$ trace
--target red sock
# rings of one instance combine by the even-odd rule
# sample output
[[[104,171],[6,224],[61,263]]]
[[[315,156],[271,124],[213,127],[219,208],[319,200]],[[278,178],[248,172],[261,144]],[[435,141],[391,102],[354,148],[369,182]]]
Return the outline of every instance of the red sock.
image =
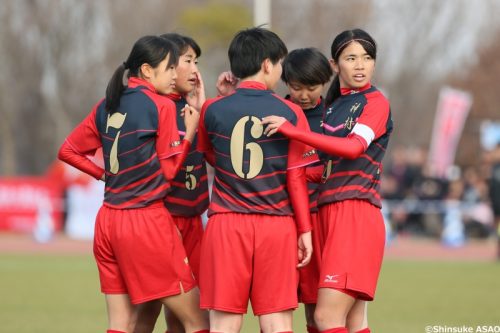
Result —
[[[201,330],[193,332],[194,333],[210,333],[210,331],[207,329],[203,329],[205,330]],[[211,332],[213,333],[218,333],[216,332]]]
[[[348,332],[347,328],[343,327],[336,327],[338,328],[333,328],[322,331],[319,332],[321,333],[348,333]]]
[[[113,330],[107,330],[106,333],[127,333],[123,331]]]
[[[366,328],[356,332],[354,333],[371,333],[371,331],[368,327]]]
[[[307,330],[308,333],[320,333],[320,331],[316,328],[312,326],[306,326]]]

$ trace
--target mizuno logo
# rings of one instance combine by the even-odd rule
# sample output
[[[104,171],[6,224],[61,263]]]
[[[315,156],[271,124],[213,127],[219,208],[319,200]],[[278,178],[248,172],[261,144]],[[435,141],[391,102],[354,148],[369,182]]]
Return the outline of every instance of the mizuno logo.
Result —
[[[334,283],[338,283],[337,277],[338,279],[339,275],[340,274],[337,274],[333,275],[326,275],[324,281],[325,282]]]

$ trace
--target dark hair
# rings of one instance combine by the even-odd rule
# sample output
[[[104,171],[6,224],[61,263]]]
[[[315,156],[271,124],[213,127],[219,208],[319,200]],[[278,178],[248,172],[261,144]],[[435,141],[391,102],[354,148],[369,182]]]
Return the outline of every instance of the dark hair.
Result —
[[[186,53],[189,47],[193,49],[198,59],[201,55],[201,49],[199,45],[197,44],[195,40],[187,36],[181,35],[177,33],[165,33],[167,34],[162,34],[160,37],[164,38],[170,41],[175,44],[178,48],[180,52],[180,56]]]
[[[308,86],[312,86],[327,83],[333,74],[333,72],[327,58],[316,48],[304,48],[291,51],[285,58],[283,62],[283,69],[281,77],[286,84],[296,82]]]
[[[171,42],[163,38],[155,36],[144,36],[137,40],[133,46],[127,60],[116,69],[109,82],[106,89],[106,95],[105,108],[111,114],[117,111],[120,104],[120,99],[121,95],[126,88],[123,84],[123,78],[125,70],[129,70],[127,78],[139,76],[140,67],[146,63],[155,68],[169,55],[170,55],[167,67],[177,64],[179,56],[178,48]]]
[[[242,79],[253,75],[259,72],[262,64],[265,59],[270,59],[273,64],[275,64],[287,55],[287,49],[283,41],[275,33],[265,29],[257,27],[239,31],[232,40],[228,52],[229,60],[232,73],[238,78]]]
[[[347,30],[336,36],[331,45],[331,55],[333,60],[337,63],[342,52],[351,42],[355,41],[361,44],[365,51],[374,59],[376,59],[377,46],[375,41],[368,33],[361,29],[355,29],[351,30]],[[325,105],[330,105],[334,100],[340,96],[340,83],[338,75],[336,75],[328,90],[325,101]]]

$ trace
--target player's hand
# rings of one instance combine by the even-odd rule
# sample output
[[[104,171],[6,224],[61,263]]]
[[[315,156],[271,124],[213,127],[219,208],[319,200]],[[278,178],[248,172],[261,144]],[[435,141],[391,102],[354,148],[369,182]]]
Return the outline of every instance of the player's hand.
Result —
[[[299,268],[306,266],[310,261],[312,257],[312,251],[313,253],[312,244],[312,240],[311,231],[300,234],[298,240],[298,256],[299,262],[297,266]]]
[[[206,99],[204,83],[202,78],[200,72],[197,71],[195,74],[196,76],[196,81],[195,86],[192,92],[188,94],[187,93],[186,100],[189,105],[195,108],[199,111],[200,111]]]
[[[227,96],[233,93],[235,90],[238,83],[238,79],[229,71],[228,71],[221,73],[217,79],[216,86],[217,91],[220,96]]]
[[[186,129],[186,133],[184,137],[184,139],[189,140],[187,141],[193,142],[194,137],[196,133],[198,127],[200,116],[199,112],[193,107],[187,104],[186,105],[181,111],[181,114],[184,118],[184,122]]]
[[[268,137],[278,132],[280,126],[287,121],[284,117],[276,116],[272,115],[274,116],[268,116],[263,118],[262,120],[262,124],[263,126],[267,125],[264,130],[264,134]]]

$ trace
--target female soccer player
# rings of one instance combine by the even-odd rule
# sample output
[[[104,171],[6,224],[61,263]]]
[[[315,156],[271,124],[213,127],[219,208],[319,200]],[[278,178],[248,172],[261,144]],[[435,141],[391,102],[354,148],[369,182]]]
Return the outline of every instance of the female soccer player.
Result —
[[[164,205],[163,201],[172,180],[186,156],[196,131],[199,116],[197,111],[189,107],[184,110],[186,134],[181,142],[177,130],[174,104],[163,95],[171,93],[175,85],[178,50],[171,42],[159,37],[145,35],[135,43],[127,60],[117,68],[106,89],[106,98],[98,103],[87,117],[66,139],[59,151],[60,159],[106,183],[104,201],[96,219],[94,243],[94,254],[98,267],[102,292],[106,295],[109,325],[108,333],[125,332],[131,330],[133,305],[157,299],[171,309],[182,322],[187,332],[207,332],[208,324],[198,306],[199,294],[188,263],[182,243],[171,217]],[[91,155],[102,145],[105,164],[104,170],[91,162],[86,156]],[[128,86],[124,87],[122,82],[125,70],[128,70]]]
[[[192,270],[197,281],[199,281],[199,267],[200,249],[203,232],[201,214],[205,212],[208,207],[209,201],[206,164],[203,154],[196,150],[196,136],[195,136],[188,155],[179,171],[171,183],[171,189],[165,199],[165,205],[172,216],[174,222],[181,234],[184,247]],[[185,105],[189,104],[199,110],[205,101],[205,94],[203,82],[197,65],[201,52],[200,47],[192,38],[174,33],[169,33],[159,36],[168,40],[178,47],[180,51],[179,62],[176,68],[177,76],[175,86],[171,93],[166,96],[176,104],[178,132],[181,139],[185,134],[186,130],[182,115]],[[149,333],[153,331],[156,320],[161,310],[161,302],[155,301],[142,304],[138,308],[138,318],[134,333]],[[169,333],[184,333],[182,325],[173,313],[165,308],[165,316]]]
[[[200,121],[198,149],[206,154],[207,160],[215,167],[215,178],[209,212],[209,219],[202,243],[200,274],[201,307],[210,310],[210,327],[212,332],[234,333],[239,331],[250,300],[254,314],[258,316],[263,333],[292,332],[292,310],[297,307],[297,265],[304,266],[309,262],[312,254],[309,216],[304,166],[318,161],[314,150],[305,145],[282,136],[270,139],[264,136],[261,120],[266,115],[281,114],[302,129],[308,130],[307,120],[298,106],[275,95],[272,90],[279,80],[282,72],[281,61],[287,53],[286,47],[281,39],[271,31],[260,28],[239,31],[231,42],[228,53],[232,72],[241,80],[236,92],[228,96],[209,100],[204,104]]]
[[[281,77],[289,91],[289,95],[285,97],[301,107],[307,119],[311,131],[322,134],[322,121],[324,106],[324,100],[321,95],[326,84],[330,79],[333,73],[327,58],[318,50],[314,48],[303,48],[291,51],[285,58],[282,65],[283,69]],[[306,266],[299,269],[299,299],[305,306],[305,313],[308,333],[317,333],[317,328],[314,322],[314,312],[316,307],[320,269],[322,240],[320,231],[317,202],[319,183],[308,182],[309,204],[312,228],[313,256],[310,263]],[[321,174],[324,166],[319,162],[307,167],[308,172],[314,174],[318,169]]]
[[[336,37],[331,45],[332,67],[337,75],[327,94],[323,128],[324,134],[308,133],[295,127],[281,117],[273,116],[264,118],[263,124],[267,125],[265,132],[268,136],[278,132],[288,137],[308,144],[329,155],[324,158],[325,166],[318,202],[320,209],[320,221],[325,242],[322,252],[321,271],[315,321],[320,331],[325,333],[342,332],[370,332],[367,321],[367,301],[373,300],[384,251],[385,236],[383,219],[380,211],[381,203],[378,190],[383,158],[392,129],[389,101],[370,83],[375,67],[376,45],[371,36],[363,30],[356,29],[343,32]]]

